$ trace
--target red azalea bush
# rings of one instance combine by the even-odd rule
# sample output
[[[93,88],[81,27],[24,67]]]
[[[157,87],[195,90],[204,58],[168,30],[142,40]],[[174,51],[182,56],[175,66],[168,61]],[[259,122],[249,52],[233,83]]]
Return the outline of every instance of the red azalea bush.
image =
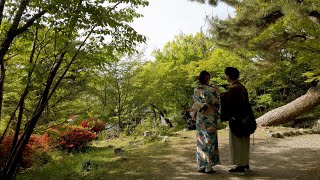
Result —
[[[54,148],[58,147],[64,150],[68,150],[69,152],[73,150],[80,150],[90,142],[97,138],[96,132],[101,132],[101,127],[99,130],[99,126],[92,126],[91,131],[86,128],[81,127],[77,126],[63,125],[56,125],[58,126],[53,126],[47,129],[45,133],[41,136],[31,135],[30,139],[23,152],[23,158],[21,166],[24,167],[30,167],[34,163],[39,163],[43,164],[47,162],[49,157],[46,152],[50,148]],[[3,139],[0,145],[0,167],[4,166],[10,154],[13,138],[13,134],[10,134]]]
[[[25,149],[23,152],[23,158],[21,166],[24,167],[29,167],[36,161],[47,161],[45,160],[40,158],[45,158],[44,144],[41,142],[41,138],[40,137],[32,134]],[[11,148],[14,135],[12,134],[5,137],[0,145],[0,166],[4,166],[6,161],[9,157],[9,155]],[[40,155],[43,157],[38,157]]]
[[[90,119],[88,119],[84,121],[79,122],[80,125],[84,128],[86,128],[93,132],[98,133],[99,133],[105,129],[106,122],[102,121],[98,119],[88,118]]]
[[[62,136],[63,136],[63,132],[66,131],[67,127],[59,125],[55,126],[53,126],[48,128],[42,136],[41,139],[42,144],[43,144],[48,148],[53,148],[57,147],[59,143]]]
[[[94,132],[89,131],[87,128],[80,127],[78,126],[64,125],[60,125],[58,126],[54,126],[47,129],[41,140],[42,140],[43,144],[46,144],[47,147],[54,148],[60,148],[63,150],[68,150],[69,152],[73,150],[80,150],[90,142],[98,137],[97,136]]]
[[[80,127],[70,127],[72,128],[68,128],[60,137],[59,146],[60,147],[64,150],[68,150],[69,152],[73,150],[80,150],[90,142],[98,137],[97,136],[94,132],[92,132],[87,130],[87,129]]]

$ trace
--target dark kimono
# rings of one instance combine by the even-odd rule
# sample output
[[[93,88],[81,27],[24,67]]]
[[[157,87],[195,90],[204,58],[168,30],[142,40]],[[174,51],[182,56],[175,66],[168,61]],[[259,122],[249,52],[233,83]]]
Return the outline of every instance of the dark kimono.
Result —
[[[248,93],[246,89],[238,80],[232,83],[227,91],[221,94],[221,120],[223,121],[240,120],[240,118],[245,116],[247,112],[246,108],[248,103]],[[250,136],[237,137],[230,129],[229,131],[229,138],[230,148],[232,163],[235,165],[242,166],[249,165],[249,158],[250,140]]]

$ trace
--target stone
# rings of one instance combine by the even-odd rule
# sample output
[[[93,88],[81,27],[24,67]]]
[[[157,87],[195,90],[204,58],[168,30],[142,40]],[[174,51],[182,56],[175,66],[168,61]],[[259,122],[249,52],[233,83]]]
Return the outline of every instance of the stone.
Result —
[[[283,133],[284,136],[288,136],[289,137],[293,135],[292,132],[293,131],[288,131]]]
[[[162,142],[167,142],[167,140],[168,136],[164,136],[162,140]]]
[[[88,171],[87,172],[91,170],[91,167],[90,167],[92,164],[91,160],[90,160],[83,162],[82,167],[83,172],[84,171]]]
[[[146,137],[151,135],[150,131],[145,131],[144,133],[143,131],[143,136],[145,136]]]
[[[108,144],[107,149],[111,149],[115,147],[113,145],[109,145]]]
[[[114,152],[116,155],[121,155],[122,151],[122,149],[120,148],[116,148],[115,147]]]
[[[271,136],[269,137],[274,138],[284,138],[284,135],[281,133],[273,133],[269,135]]]

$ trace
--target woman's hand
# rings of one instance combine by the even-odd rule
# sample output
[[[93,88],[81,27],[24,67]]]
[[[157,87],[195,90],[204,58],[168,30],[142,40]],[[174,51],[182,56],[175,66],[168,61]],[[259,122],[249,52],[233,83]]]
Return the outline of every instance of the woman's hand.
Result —
[[[219,86],[218,86],[215,84],[213,84],[213,86],[216,92],[220,95],[221,94],[221,90],[220,90]]]

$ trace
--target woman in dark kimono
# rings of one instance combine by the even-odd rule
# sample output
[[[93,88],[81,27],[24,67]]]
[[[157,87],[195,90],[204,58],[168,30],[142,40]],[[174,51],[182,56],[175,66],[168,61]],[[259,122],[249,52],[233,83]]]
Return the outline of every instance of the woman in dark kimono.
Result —
[[[236,131],[237,127],[230,128],[232,121],[241,120],[242,117],[246,116],[247,112],[247,105],[249,104],[248,99],[248,94],[247,90],[238,80],[240,74],[237,68],[231,67],[226,67],[225,72],[226,78],[230,85],[227,91],[221,94],[221,121],[229,121],[229,140],[231,156],[232,163],[237,166],[234,168],[229,170],[230,173],[241,174],[245,174],[245,169],[249,169],[249,156],[250,140],[250,136],[236,136],[234,131]]]
[[[194,102],[192,106],[192,116],[196,121],[197,145],[197,150],[196,154],[198,167],[198,172],[212,173],[213,171],[212,166],[216,165],[220,163],[218,148],[217,127],[219,100],[218,95],[214,87],[209,85],[210,75],[207,71],[202,71],[199,76],[199,82],[200,82],[194,90],[193,99]]]

